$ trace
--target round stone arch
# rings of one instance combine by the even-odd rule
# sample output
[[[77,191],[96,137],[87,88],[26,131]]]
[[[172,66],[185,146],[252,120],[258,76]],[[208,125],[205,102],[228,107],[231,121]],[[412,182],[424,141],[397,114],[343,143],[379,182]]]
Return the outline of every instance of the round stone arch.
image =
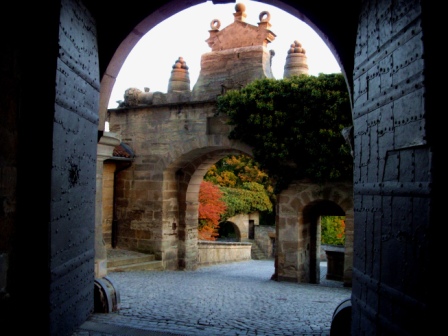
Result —
[[[288,188],[279,193],[277,208],[276,238],[277,246],[274,279],[282,281],[313,283],[319,283],[320,277],[320,236],[319,231],[320,217],[326,215],[345,215],[346,237],[344,267],[344,286],[351,286],[351,272],[353,261],[353,182],[339,183],[329,183],[322,185],[316,184],[306,181],[297,181],[290,184]]]
[[[200,185],[204,176],[210,167],[224,157],[230,155],[238,155],[242,154],[252,156],[252,152],[249,147],[241,143],[234,143],[234,147],[222,148],[210,147],[197,149],[190,152],[186,153],[170,164],[164,172],[163,177],[163,191],[162,195],[163,199],[163,232],[170,233],[163,235],[163,247],[165,259],[165,267],[168,269],[195,270],[198,266],[198,215],[199,201],[198,201]]]
[[[300,224],[302,227],[303,239],[306,243],[307,252],[309,255],[309,262],[308,266],[309,280],[310,283],[319,283],[320,275],[321,247],[321,220],[322,216],[345,216],[344,210],[336,203],[332,200],[324,199],[320,199],[311,202],[304,207],[302,213],[302,220]]]
[[[241,241],[241,232],[244,231],[241,227],[241,223],[237,223],[232,220],[232,218],[229,218],[229,219],[219,224],[219,229],[220,233],[223,229],[225,231],[227,227],[231,227],[235,233],[235,239],[230,241],[234,241],[238,242]],[[222,241],[223,239],[219,237],[220,238],[217,239]]]
[[[246,241],[253,238],[250,237],[250,231],[254,229],[254,225],[259,225],[259,213],[257,212],[246,214],[238,214],[227,219],[226,222],[230,222],[235,228],[238,232],[237,235],[238,241]]]

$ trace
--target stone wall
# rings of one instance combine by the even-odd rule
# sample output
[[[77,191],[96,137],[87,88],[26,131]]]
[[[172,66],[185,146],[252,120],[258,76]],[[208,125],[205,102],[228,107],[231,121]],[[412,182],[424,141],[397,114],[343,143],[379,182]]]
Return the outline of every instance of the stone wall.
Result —
[[[244,242],[227,242],[205,241],[198,241],[198,266],[204,266],[225,263],[240,261],[251,260],[251,250],[252,244]]]
[[[276,230],[275,226],[257,225],[255,228],[255,239],[254,237],[255,242],[258,246],[263,252],[267,258],[275,258],[275,230]]]

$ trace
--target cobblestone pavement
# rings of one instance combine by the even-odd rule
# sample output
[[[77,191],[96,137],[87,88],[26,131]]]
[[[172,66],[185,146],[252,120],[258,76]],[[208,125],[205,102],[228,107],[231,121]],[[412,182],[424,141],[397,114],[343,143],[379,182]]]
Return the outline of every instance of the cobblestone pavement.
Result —
[[[108,274],[108,278],[114,283],[120,294],[120,309],[116,312],[105,314],[93,314],[73,336],[98,336],[121,335],[133,336],[180,335],[219,336],[256,335],[268,336],[305,335],[322,336],[330,334],[332,316],[339,303],[351,296],[351,288],[343,287],[342,282],[325,280],[326,263],[321,264],[321,284],[303,284],[273,281],[269,279],[274,272],[274,260],[252,260],[241,262],[203,267],[195,271],[149,271],[113,272]]]

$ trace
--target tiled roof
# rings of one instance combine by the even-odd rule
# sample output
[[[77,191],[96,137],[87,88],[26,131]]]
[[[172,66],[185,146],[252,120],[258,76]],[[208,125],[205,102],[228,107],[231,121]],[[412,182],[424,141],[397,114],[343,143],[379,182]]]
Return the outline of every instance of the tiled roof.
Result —
[[[133,158],[134,156],[134,154],[130,147],[123,143],[120,143],[120,145],[116,146],[113,151],[113,157],[129,158]]]

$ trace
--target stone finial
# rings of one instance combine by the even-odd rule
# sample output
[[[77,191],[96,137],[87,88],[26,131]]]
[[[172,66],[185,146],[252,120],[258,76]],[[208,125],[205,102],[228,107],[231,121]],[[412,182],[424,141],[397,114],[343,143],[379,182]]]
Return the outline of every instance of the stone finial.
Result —
[[[213,19],[210,24],[211,31],[218,31],[221,25],[221,24],[220,20],[216,19]]]
[[[268,11],[264,11],[259,14],[259,18],[260,22],[258,24],[259,27],[262,28],[269,30],[272,26],[270,23],[270,14]]]
[[[169,80],[168,89],[168,93],[176,91],[190,91],[190,82],[188,69],[189,69],[183,57],[179,57],[178,59],[172,67],[171,76]]]
[[[219,31],[221,24],[220,20],[216,19],[215,19],[211,21],[210,26],[211,29],[209,31],[210,35],[208,39],[206,41],[210,48],[212,48],[214,43],[215,43],[215,39]]]
[[[305,54],[306,52],[306,50],[302,47],[301,43],[296,40],[295,40],[293,44],[291,44],[289,51],[288,49],[288,54],[295,53],[300,53]]]
[[[245,22],[246,20],[247,15],[245,11],[246,11],[246,6],[242,3],[237,3],[235,6],[235,11],[237,11],[233,14],[234,16],[234,21],[238,21]]]
[[[299,75],[304,74],[308,75],[308,67],[307,60],[306,51],[298,41],[296,40],[290,47],[288,51],[284,68],[284,73],[283,77],[286,78],[291,77],[295,75]]]

